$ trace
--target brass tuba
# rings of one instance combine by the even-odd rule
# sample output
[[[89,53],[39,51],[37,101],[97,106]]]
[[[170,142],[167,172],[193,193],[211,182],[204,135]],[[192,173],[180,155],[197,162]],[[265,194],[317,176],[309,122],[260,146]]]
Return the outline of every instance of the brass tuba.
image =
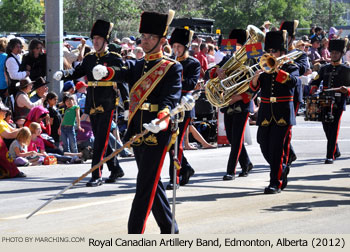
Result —
[[[264,72],[270,74],[276,72],[283,64],[291,62],[295,60],[303,54],[303,51],[296,50],[288,54],[281,56],[277,58],[270,54],[266,53],[261,56],[259,63],[249,67],[249,66],[242,65],[242,66],[225,79],[221,80],[221,82],[228,82],[232,83],[231,87],[226,89],[228,93],[232,95],[228,97],[227,106],[230,100],[230,98],[233,94],[239,94],[243,93],[249,89],[249,84],[252,80],[254,76],[256,71],[261,69]]]
[[[205,86],[205,93],[208,100],[211,104],[217,107],[224,107],[228,105],[232,95],[244,93],[250,86],[246,85],[238,87],[232,88],[237,82],[241,82],[244,78],[249,77],[251,74],[250,68],[244,65],[248,59],[246,49],[246,45],[260,42],[264,43],[265,34],[261,30],[256,27],[252,25],[248,25],[247,28],[249,36],[246,42],[221,68],[225,71],[226,76],[236,75],[238,78],[226,78],[225,80],[221,80],[217,77],[209,80]],[[238,76],[237,73],[241,73]]]

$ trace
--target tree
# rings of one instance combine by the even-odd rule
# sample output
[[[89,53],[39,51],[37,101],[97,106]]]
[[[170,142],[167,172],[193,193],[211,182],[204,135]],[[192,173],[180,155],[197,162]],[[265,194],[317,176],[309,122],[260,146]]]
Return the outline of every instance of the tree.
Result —
[[[310,17],[311,20],[314,25],[318,25],[327,30],[333,26],[342,25],[346,24],[342,18],[346,10],[346,8],[344,4],[333,0],[317,0],[319,1],[315,1],[315,5],[311,16]]]
[[[43,19],[44,13],[44,9],[37,0],[2,0],[2,4],[0,7],[0,17],[1,15],[0,29],[1,31],[10,32],[43,32],[44,24]]]
[[[94,22],[98,19],[102,19],[114,23],[114,27],[113,31],[120,37],[127,35],[132,32],[137,31],[139,20],[140,10],[137,6],[134,1],[122,0],[64,0],[64,30],[71,32],[82,32],[89,33]],[[83,11],[82,10],[82,6],[84,6]]]
[[[250,24],[260,27],[267,19],[275,26],[279,28],[281,22],[285,20],[291,20],[298,19],[300,23],[299,27],[306,27],[312,22],[306,18],[309,14],[309,9],[311,0],[272,0],[268,1],[264,0],[234,0],[236,1],[228,0],[203,0],[205,8],[204,15],[212,18],[216,20],[215,25],[216,27],[221,29],[223,34],[228,34],[232,28],[245,28]]]

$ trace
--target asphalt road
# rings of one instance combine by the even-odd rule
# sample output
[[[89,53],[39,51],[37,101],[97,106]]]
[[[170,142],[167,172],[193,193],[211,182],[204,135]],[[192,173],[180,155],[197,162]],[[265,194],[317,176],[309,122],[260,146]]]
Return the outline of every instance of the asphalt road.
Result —
[[[184,151],[187,158],[196,171],[189,184],[177,190],[176,207],[176,217],[181,234],[337,234],[350,234],[350,112],[346,111],[343,115],[339,139],[339,144],[342,156],[332,165],[325,165],[326,142],[321,123],[317,122],[305,122],[302,117],[297,117],[298,125],[293,128],[293,145],[298,158],[291,168],[288,186],[283,192],[277,195],[264,195],[263,191],[269,180],[269,168],[261,154],[259,146],[256,142],[256,126],[250,127],[253,144],[246,147],[255,167],[247,178],[237,178],[233,181],[222,181],[222,177],[225,173],[229,151],[228,147],[190,151]],[[99,235],[126,234],[128,218],[135,190],[136,164],[133,158],[125,158],[120,161],[126,175],[117,184],[108,184],[95,188],[84,187],[88,177],[29,219],[25,220],[26,216],[90,168],[90,162],[79,165],[38,166],[21,168],[29,177],[21,179],[0,180],[0,234],[25,235],[36,234],[90,234]],[[145,234],[158,234],[159,230],[151,214],[147,224]],[[163,182],[169,181],[167,157],[162,174]],[[104,177],[108,177],[109,173],[105,167]],[[168,196],[172,202],[172,192],[168,191]]]

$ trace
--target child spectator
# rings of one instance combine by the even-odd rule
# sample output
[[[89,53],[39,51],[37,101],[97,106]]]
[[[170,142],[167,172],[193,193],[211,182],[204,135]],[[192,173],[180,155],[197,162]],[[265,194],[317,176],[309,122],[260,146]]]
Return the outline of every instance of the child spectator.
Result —
[[[38,164],[41,164],[46,156],[54,156],[56,157],[58,162],[63,163],[80,163],[84,162],[79,158],[83,158],[86,159],[86,157],[87,153],[83,155],[83,152],[79,153],[73,153],[65,152],[63,153],[59,148],[50,150],[52,151],[56,151],[52,153],[47,153],[45,147],[43,140],[40,136],[40,135],[42,131],[40,125],[40,124],[34,122],[30,124],[30,130],[32,135],[31,142],[28,148],[28,150],[33,150],[38,152],[40,157],[39,161],[38,159]]]
[[[49,112],[51,129],[51,136],[54,140],[56,148],[57,147],[59,147],[60,139],[60,137],[58,133],[58,130],[61,124],[62,119],[60,114],[56,106],[57,104],[58,98],[57,94],[53,92],[49,92],[46,97],[45,104],[45,106],[47,106]]]
[[[64,86],[62,90],[62,91],[64,94],[65,95],[70,95],[74,98],[75,104],[73,105],[75,105],[79,104],[77,102],[77,98],[75,94],[75,90],[76,90],[74,83],[72,80],[71,80],[64,82]]]
[[[16,137],[18,133],[19,129],[12,127],[5,121],[6,113],[11,110],[8,108],[0,101],[0,136],[4,141],[5,142],[7,147],[9,147],[11,143]]]
[[[28,151],[32,151],[36,152],[39,157],[39,158],[36,162],[36,164],[42,164],[44,160],[45,157],[48,156],[45,150],[45,146],[43,140],[39,137],[42,131],[41,128],[40,124],[35,122],[32,122],[29,126],[29,127],[31,134],[31,139],[30,143],[28,147]]]
[[[16,128],[16,125],[12,119],[12,114],[11,110],[10,110],[6,112],[5,119],[4,119],[8,124],[9,125],[14,128]]]
[[[80,110],[78,105],[74,105],[74,98],[70,95],[63,97],[63,103],[65,104],[66,108],[64,116],[59,129],[58,130],[58,134],[61,135],[61,139],[63,142],[63,148],[65,152],[71,152],[76,153],[78,152],[77,145],[75,129],[75,122],[77,122],[77,124],[78,130],[84,132],[84,130],[80,125]]]
[[[18,166],[26,166],[31,165],[30,161],[34,162],[39,159],[34,157],[38,154],[34,151],[28,151],[28,145],[30,144],[31,140],[31,133],[28,127],[24,127],[20,129],[16,138],[11,144],[9,150],[9,155],[13,160],[14,158],[14,163]]]
[[[77,100],[77,105],[79,105],[82,115],[84,112],[86,97],[87,89],[88,85],[85,83],[81,81],[80,81],[76,84],[75,89],[76,87],[76,95],[75,93]]]

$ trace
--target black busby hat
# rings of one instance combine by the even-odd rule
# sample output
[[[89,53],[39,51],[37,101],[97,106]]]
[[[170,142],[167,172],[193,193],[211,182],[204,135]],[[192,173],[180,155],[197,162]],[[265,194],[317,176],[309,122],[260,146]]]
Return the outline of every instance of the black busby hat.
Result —
[[[169,10],[168,14],[159,13],[155,12],[146,12],[146,11],[141,14],[141,18],[139,30],[140,33],[144,33],[153,34],[157,35],[161,37],[165,37],[167,33],[169,25],[171,23],[175,13],[173,10]]]
[[[344,53],[346,48],[347,40],[341,39],[334,39],[329,41],[329,50],[330,52],[334,50],[339,52]]]
[[[48,84],[49,82],[44,79],[46,78],[40,77],[38,78],[34,81],[34,82],[32,90],[34,91],[35,90],[43,86]]]
[[[173,45],[174,43],[178,43],[188,48],[192,40],[193,34],[194,33],[193,31],[181,28],[176,28],[173,32],[170,39],[170,45]]]
[[[93,39],[93,36],[97,35],[102,37],[109,41],[110,35],[113,27],[113,23],[108,22],[103,20],[97,20],[94,24],[91,31],[90,38]]]
[[[248,31],[241,29],[234,29],[230,32],[229,37],[229,39],[237,39],[237,43],[242,44],[240,45],[244,45],[248,37]]]
[[[280,31],[285,30],[288,32],[288,36],[294,37],[295,35],[296,30],[298,26],[299,22],[298,20],[293,20],[295,21],[286,21],[282,22],[281,26],[280,27]]]
[[[268,51],[269,49],[273,49],[282,51],[286,51],[287,49],[287,31],[285,30],[281,31],[271,31],[266,34],[265,41],[265,51]]]

